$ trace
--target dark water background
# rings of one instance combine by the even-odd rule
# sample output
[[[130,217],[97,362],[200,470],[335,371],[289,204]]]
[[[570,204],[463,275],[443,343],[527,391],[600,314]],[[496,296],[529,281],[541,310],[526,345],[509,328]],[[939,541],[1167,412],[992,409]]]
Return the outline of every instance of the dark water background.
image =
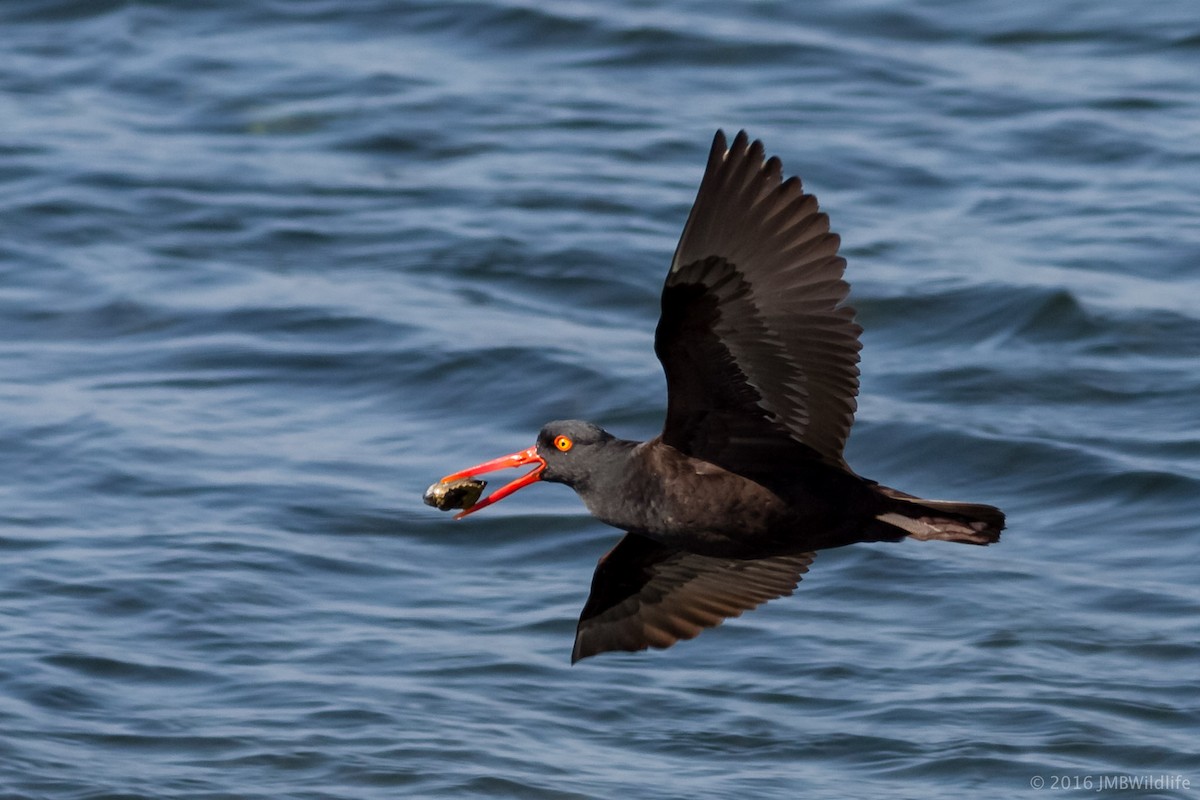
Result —
[[[1194,2],[531,2],[4,2],[0,12],[0,795],[5,798],[788,797],[1088,797],[1083,778],[1169,776],[1176,785],[1117,797],[1198,797],[1200,764],[1200,11]],[[606,656],[568,667],[572,631],[595,561],[615,539],[564,487],[539,486],[462,523],[420,505],[422,488],[444,472],[527,446],[544,420],[584,416],[628,437],[652,436],[661,422],[664,383],[650,347],[661,281],[717,127],[749,129],[817,194],[843,237],[865,340],[863,398],[848,456],[860,473],[920,494],[993,502],[1010,512],[1010,530],[997,548],[908,543],[825,552],[793,596],[664,653]]]

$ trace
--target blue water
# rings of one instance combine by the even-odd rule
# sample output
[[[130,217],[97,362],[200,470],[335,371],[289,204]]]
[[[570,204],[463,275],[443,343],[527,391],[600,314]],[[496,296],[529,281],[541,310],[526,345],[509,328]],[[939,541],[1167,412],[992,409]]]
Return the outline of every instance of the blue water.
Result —
[[[1173,783],[1109,797],[1200,797],[1200,18],[1194,2],[567,2],[63,2],[7,0],[0,9],[0,788],[3,798],[770,798],[1095,796],[1083,779],[1165,777]],[[544,420],[583,416],[629,438],[652,436],[661,424],[665,386],[651,349],[660,287],[717,127],[749,129],[818,195],[842,237],[864,333],[863,394],[847,457],[860,473],[918,494],[994,503],[1009,512],[1009,531],[995,548],[912,542],[823,552],[794,595],[665,652],[606,655],[569,667],[571,639],[595,561],[616,539],[562,486],[537,486],[460,523],[421,505],[421,490],[438,475],[527,446]]]

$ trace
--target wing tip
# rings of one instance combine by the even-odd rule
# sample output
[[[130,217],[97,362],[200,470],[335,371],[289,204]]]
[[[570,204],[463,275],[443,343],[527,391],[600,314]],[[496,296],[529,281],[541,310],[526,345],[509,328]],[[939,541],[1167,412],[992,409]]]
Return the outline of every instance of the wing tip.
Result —
[[[723,129],[718,129],[715,134],[710,150],[708,164],[706,170],[706,174],[710,171],[725,158],[729,150],[727,139]]]

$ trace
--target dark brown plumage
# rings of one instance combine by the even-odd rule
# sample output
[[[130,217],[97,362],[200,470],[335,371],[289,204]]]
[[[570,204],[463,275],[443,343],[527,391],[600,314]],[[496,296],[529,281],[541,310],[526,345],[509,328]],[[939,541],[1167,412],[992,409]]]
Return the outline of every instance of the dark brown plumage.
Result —
[[[643,444],[618,439],[592,423],[564,420],[545,425],[534,447],[446,476],[448,482],[508,466],[535,465],[533,470],[459,515],[464,516],[540,479],[572,485],[596,518],[628,532],[598,564],[579,623],[572,661],[606,651],[666,647],[776,597],[791,593],[819,550],[864,541],[898,541],[906,537],[984,544],[998,541],[1005,516],[992,506],[920,499],[856,476],[841,456],[856,407],[860,327],[854,321],[837,238],[813,196],[804,193],[798,178],[783,180],[781,163],[741,132],[730,146],[718,131],[702,182],[665,282],[655,348],[667,376],[668,408],[662,435]]]

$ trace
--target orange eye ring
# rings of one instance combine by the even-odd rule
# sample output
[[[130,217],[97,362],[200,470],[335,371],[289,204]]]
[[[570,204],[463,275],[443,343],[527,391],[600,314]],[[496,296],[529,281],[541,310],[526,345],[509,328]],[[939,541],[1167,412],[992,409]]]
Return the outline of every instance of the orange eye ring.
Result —
[[[554,444],[557,449],[562,452],[568,452],[573,446],[573,441],[568,437],[564,435],[560,435],[554,438]]]

